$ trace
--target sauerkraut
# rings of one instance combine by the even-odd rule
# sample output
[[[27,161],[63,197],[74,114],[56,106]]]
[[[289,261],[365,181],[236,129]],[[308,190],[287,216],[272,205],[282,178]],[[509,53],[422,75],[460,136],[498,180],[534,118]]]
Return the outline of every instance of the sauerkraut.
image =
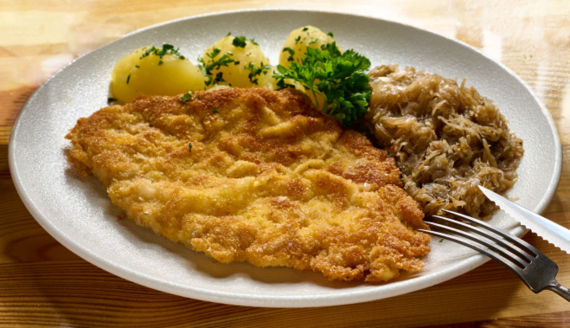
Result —
[[[366,121],[379,146],[385,147],[396,160],[401,170],[405,190],[417,201],[422,204],[426,217],[440,213],[442,209],[449,209],[484,219],[490,217],[496,210],[494,203],[488,201],[477,186],[481,185],[498,193],[503,193],[514,185],[517,179],[516,171],[524,152],[521,139],[509,132],[508,122],[490,100],[482,96],[472,87],[465,87],[465,79],[460,85],[454,80],[421,71],[417,71],[411,66],[399,72],[398,66],[377,66],[369,73],[372,95]]]

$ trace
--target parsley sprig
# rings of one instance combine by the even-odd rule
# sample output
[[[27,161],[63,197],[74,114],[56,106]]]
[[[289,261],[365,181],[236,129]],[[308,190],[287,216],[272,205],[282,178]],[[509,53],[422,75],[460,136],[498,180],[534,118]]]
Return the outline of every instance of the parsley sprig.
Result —
[[[343,126],[348,127],[366,112],[371,94],[371,89],[369,85],[369,77],[365,72],[370,66],[370,60],[352,50],[341,53],[335,42],[327,44],[323,44],[320,49],[307,48],[307,52],[302,57],[301,62],[291,62],[289,69],[279,65],[277,69],[279,73],[273,76],[278,80],[277,86],[281,89],[295,86],[284,81],[287,79],[291,79],[300,83],[314,95],[317,105],[325,114],[337,118]],[[324,97],[324,103],[319,104],[316,95]]]

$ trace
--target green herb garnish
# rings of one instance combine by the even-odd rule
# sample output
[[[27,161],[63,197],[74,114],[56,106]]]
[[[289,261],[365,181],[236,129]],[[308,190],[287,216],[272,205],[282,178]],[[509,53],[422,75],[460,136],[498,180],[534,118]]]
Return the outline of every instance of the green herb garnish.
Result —
[[[308,29],[308,27],[305,27],[305,29],[304,27],[302,31],[307,31]]]
[[[139,58],[142,59],[150,55],[151,53],[154,54],[162,59],[165,55],[172,55],[180,59],[185,59],[185,57],[178,52],[178,49],[174,49],[174,46],[173,46],[169,44],[163,44],[162,49],[157,48],[153,46],[145,50],[144,54]]]
[[[245,48],[246,44],[246,40],[245,36],[238,36],[233,39],[232,44],[233,45],[236,47],[238,47]]]
[[[107,102],[108,100],[108,104],[109,103],[117,101],[117,99],[113,98],[108,98]]]
[[[163,63],[162,59],[161,61],[158,62],[158,66],[162,65]]]
[[[258,85],[258,80],[255,76],[259,76],[261,73],[266,74],[271,67],[270,65],[264,65],[262,61],[259,67],[258,67],[253,64],[253,62],[251,62],[247,65],[243,67],[251,72],[247,75],[251,83]]]
[[[213,83],[216,84],[220,82],[225,82],[225,80],[223,78],[223,74],[222,72],[218,72],[213,80]]]
[[[211,53],[207,54],[208,57],[213,59],[215,57],[219,54],[220,54],[221,50],[222,49],[216,48],[214,48]]]
[[[202,64],[198,66],[204,76],[208,78],[205,83],[207,87],[208,86],[219,81],[223,81],[222,76],[220,71],[215,78],[212,75],[211,70],[218,69],[222,66],[228,66],[228,64],[234,62],[234,59],[231,59],[226,53],[220,58],[207,64],[203,58],[198,58],[198,61]],[[211,53],[207,53],[206,55],[213,60],[216,56],[220,54],[221,50],[217,48],[214,48]]]
[[[315,99],[317,94],[324,98],[324,103],[319,104],[317,99],[317,105],[325,114],[337,118],[343,126],[348,127],[366,112],[371,93],[368,76],[365,72],[370,66],[370,61],[365,57],[351,50],[341,53],[334,42],[322,45],[320,49],[307,48],[307,52],[303,56],[300,63],[292,62],[289,69],[279,65],[276,69],[280,72],[272,76],[278,79],[277,85],[281,89],[295,86],[286,83],[284,79],[292,79],[300,83],[314,95]]]
[[[328,32],[328,34],[327,35],[331,37],[335,37],[334,36],[333,32]]]
[[[189,143],[189,151],[190,153],[193,146],[193,144],[191,143]]]
[[[213,114],[217,114],[219,112],[217,111],[212,107],[212,109],[211,109]]]
[[[131,75],[132,74],[129,74],[126,81],[126,84],[129,84],[130,79]]]
[[[192,98],[193,94],[191,91],[186,91],[188,92],[184,94],[180,99],[183,103],[186,103],[187,102]]]
[[[289,52],[289,53],[291,56],[295,54],[295,51],[292,49],[288,47],[284,47],[282,52],[287,52],[285,51]]]
[[[283,52],[289,52],[290,55],[289,56],[287,59],[287,61],[292,62],[294,60],[293,56],[295,53],[296,52],[292,49],[288,47],[287,47],[283,49]]]
[[[299,37],[295,38],[295,43],[297,44],[300,40],[301,36],[297,36]]]

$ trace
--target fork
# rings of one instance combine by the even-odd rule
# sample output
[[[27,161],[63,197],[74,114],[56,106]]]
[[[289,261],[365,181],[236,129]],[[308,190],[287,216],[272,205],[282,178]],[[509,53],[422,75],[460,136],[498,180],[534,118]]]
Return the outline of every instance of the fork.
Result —
[[[446,210],[443,211],[461,218],[470,224],[434,214],[434,217],[472,232],[470,233],[445,225],[433,222],[425,221],[428,225],[452,232],[464,238],[436,231],[421,229],[417,230],[438,237],[456,242],[479,252],[502,264],[519,277],[532,292],[538,293],[545,289],[553,291],[570,302],[570,291],[555,280],[556,275],[559,270],[557,264],[537,249],[523,240],[480,220],[475,219],[466,215]],[[468,242],[466,238],[479,244],[479,245]]]

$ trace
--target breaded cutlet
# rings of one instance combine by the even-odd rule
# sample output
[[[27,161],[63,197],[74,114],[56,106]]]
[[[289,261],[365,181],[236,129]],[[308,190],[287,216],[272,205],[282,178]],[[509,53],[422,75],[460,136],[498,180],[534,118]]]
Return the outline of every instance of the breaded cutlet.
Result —
[[[384,150],[375,148],[367,138],[352,130],[343,129],[337,121],[322,114],[305,95],[294,90],[284,90],[223,88],[218,90],[197,92],[185,103],[179,97],[141,96],[131,103],[103,108],[87,118],[81,118],[66,137],[72,144],[68,160],[84,175],[93,174],[106,187],[112,202],[126,213],[130,220],[176,242],[180,242],[221,262],[246,261],[259,267],[282,266],[321,272],[330,280],[348,280],[363,279],[375,283],[397,278],[401,270],[416,271],[423,267],[420,257],[428,253],[430,237],[415,229],[426,228],[420,206],[403,191],[399,170]]]

